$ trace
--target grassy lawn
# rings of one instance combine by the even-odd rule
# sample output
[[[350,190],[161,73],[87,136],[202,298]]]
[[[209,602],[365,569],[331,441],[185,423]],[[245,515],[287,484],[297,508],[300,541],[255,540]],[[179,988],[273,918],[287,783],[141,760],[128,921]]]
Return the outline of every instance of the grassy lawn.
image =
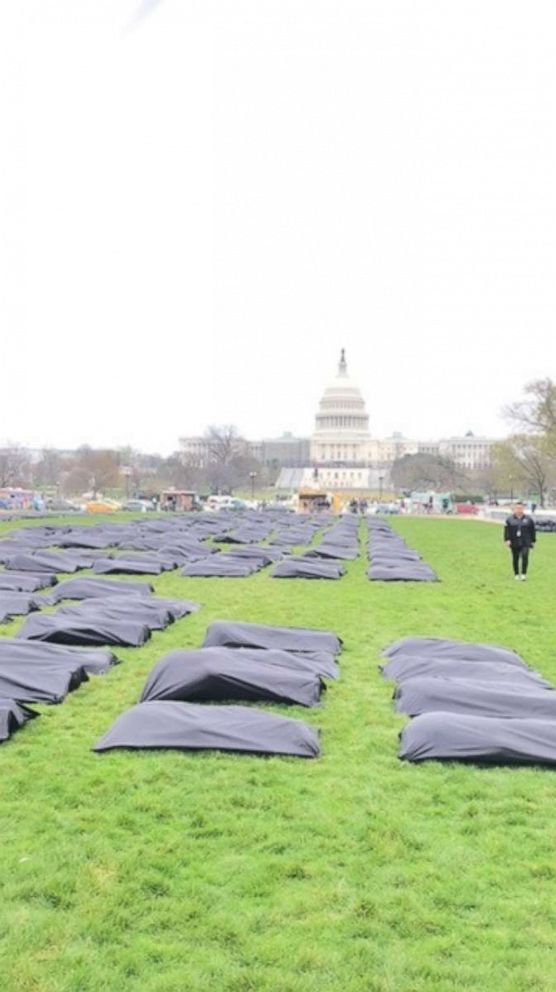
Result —
[[[341,582],[272,581],[266,571],[248,579],[182,579],[177,572],[154,580],[159,594],[199,600],[203,610],[154,635],[145,648],[120,651],[123,664],[103,678],[94,678],[58,707],[42,707],[42,715],[0,748],[0,985],[7,992],[346,992],[553,991],[556,987],[556,771],[403,764],[397,760],[397,734],[405,721],[391,711],[391,688],[376,672],[380,647],[411,633],[500,643],[519,651],[531,665],[556,682],[556,535],[541,535],[532,557],[530,582],[514,583],[499,527],[470,521],[399,519],[393,524],[439,573],[441,584],[367,583],[364,558],[351,564]],[[314,710],[272,707],[321,727],[322,757],[316,761],[170,753],[90,753],[89,748],[121,712],[136,701],[148,669],[167,649],[199,646],[207,624],[216,617],[329,628],[344,637],[340,682],[330,684],[321,707]],[[0,629],[12,635],[18,622]]]

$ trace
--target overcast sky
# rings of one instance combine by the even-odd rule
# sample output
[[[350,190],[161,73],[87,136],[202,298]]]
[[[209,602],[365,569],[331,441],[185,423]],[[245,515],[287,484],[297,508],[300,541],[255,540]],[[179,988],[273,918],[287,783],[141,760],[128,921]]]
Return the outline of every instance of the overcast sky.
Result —
[[[345,346],[350,371],[364,392],[375,437],[397,430],[421,439],[466,431],[499,435],[506,429],[499,411],[534,377],[556,376],[556,63],[554,52],[556,9],[553,2],[389,0],[4,0],[0,4],[0,443],[8,439],[33,446],[124,445],[169,453],[180,435],[201,432],[211,423],[233,423],[250,438],[311,431],[317,402]]]

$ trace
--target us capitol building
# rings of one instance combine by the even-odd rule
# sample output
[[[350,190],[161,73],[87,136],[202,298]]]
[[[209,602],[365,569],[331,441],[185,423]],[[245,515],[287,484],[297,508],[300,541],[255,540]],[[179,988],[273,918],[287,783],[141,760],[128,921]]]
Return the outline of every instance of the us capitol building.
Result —
[[[391,466],[397,459],[406,455],[425,453],[449,458],[463,469],[476,470],[487,468],[490,463],[490,452],[495,439],[476,436],[470,431],[463,436],[427,441],[410,440],[398,432],[385,439],[372,438],[364,396],[349,374],[345,352],[342,348],[336,375],[323,392],[316,414],[314,430],[310,438],[285,434],[280,438],[244,442],[245,450],[261,464],[279,471],[275,488],[289,490],[304,488],[329,490],[378,490],[389,487]],[[205,436],[180,437],[180,454],[183,460],[205,466],[210,459],[210,446]]]
[[[394,461],[406,455],[424,453],[448,457],[461,467],[470,470],[485,469],[490,463],[490,452],[495,440],[476,436],[469,432],[464,436],[434,441],[415,441],[406,438],[399,432],[384,440],[371,437],[365,401],[361,391],[348,372],[345,350],[342,349],[336,376],[324,390],[316,413],[314,430],[310,439],[309,464],[301,468],[283,468],[277,482],[277,488],[322,488],[326,490],[377,490],[390,484],[389,472]]]

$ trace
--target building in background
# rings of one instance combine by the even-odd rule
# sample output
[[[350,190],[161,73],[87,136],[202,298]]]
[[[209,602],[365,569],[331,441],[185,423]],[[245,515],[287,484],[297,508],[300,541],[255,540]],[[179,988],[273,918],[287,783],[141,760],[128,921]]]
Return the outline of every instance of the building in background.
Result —
[[[324,390],[316,413],[314,430],[311,439],[310,462],[301,469],[284,468],[277,481],[277,487],[290,489],[319,487],[326,489],[382,491],[390,486],[390,471],[395,461],[405,456],[422,453],[451,459],[460,468],[471,471],[487,468],[490,464],[491,450],[496,439],[475,436],[470,430],[465,436],[423,441],[407,438],[398,431],[386,438],[376,438],[371,435],[365,400],[360,390],[348,373],[345,350],[342,349],[336,377]]]
[[[336,375],[324,389],[318,405],[311,437],[297,437],[288,432],[278,438],[244,442],[245,452],[268,470],[268,478],[276,478],[276,487],[280,489],[321,488],[328,490],[382,490],[390,487],[390,470],[395,461],[407,455],[426,454],[450,459],[459,467],[470,472],[488,468],[495,439],[478,436],[469,431],[465,435],[433,440],[411,439],[396,431],[388,438],[374,438],[371,433],[365,400],[360,389],[348,372],[345,350],[342,349]],[[204,436],[180,437],[180,454],[183,460],[204,469],[210,462],[211,454],[210,441]]]
[[[250,456],[270,470],[277,472],[283,467],[301,467],[310,461],[310,438],[297,437],[290,433],[286,432],[281,437],[256,441],[238,440],[239,444],[244,446],[244,454]],[[204,436],[185,436],[179,438],[179,453],[183,461],[203,469],[210,464],[213,449],[211,440]]]
[[[463,437],[452,437],[439,441],[439,454],[450,458],[457,465],[464,469],[474,471],[485,469],[489,467],[491,462],[491,449],[496,440],[480,436],[475,436],[472,431],[468,431]]]
[[[250,452],[261,464],[270,469],[278,469],[282,467],[302,467],[310,461],[310,439],[306,437],[296,437],[290,432],[285,432],[282,436],[274,439],[266,439],[249,443]]]
[[[344,348],[342,350],[337,375],[325,388],[316,414],[314,431],[311,440],[310,456],[312,464],[324,467],[330,465],[354,468],[365,466],[369,463],[369,444],[370,440],[369,421],[364,399],[359,388],[348,375]]]
[[[180,456],[184,462],[188,462],[196,465],[200,468],[205,468],[210,459],[209,445],[207,439],[202,436],[185,436],[179,438],[179,450]]]

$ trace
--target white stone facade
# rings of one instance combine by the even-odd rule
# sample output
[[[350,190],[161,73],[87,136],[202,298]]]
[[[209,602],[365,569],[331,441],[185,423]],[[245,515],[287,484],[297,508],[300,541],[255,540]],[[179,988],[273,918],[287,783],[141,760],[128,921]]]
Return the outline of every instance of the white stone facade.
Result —
[[[490,464],[491,458],[491,450],[496,441],[485,437],[476,436],[469,432],[464,437],[453,437],[439,441],[439,454],[451,458],[457,465],[468,470],[479,470],[487,468]]]

